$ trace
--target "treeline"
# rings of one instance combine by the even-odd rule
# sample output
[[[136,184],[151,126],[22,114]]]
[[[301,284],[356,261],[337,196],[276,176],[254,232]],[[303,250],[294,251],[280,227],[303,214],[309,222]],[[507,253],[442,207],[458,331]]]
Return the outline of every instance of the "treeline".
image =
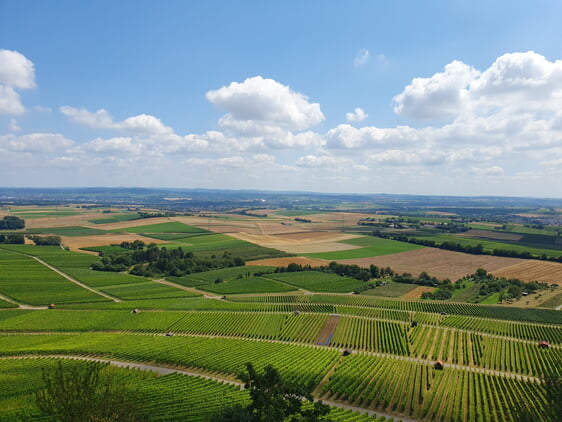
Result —
[[[101,261],[92,265],[91,269],[99,271],[109,271],[118,272],[127,271],[131,274],[148,277],[158,277],[171,276],[180,277],[184,275],[211,270],[246,265],[241,257],[233,257],[228,251],[219,257],[213,256],[209,258],[199,258],[190,251],[184,251],[181,247],[174,249],[159,248],[155,243],[140,246],[139,243],[130,242],[126,251],[115,252],[101,256]]]
[[[33,235],[35,236],[27,236],[38,246],[60,246],[61,244],[61,237],[52,235],[48,236],[39,236]]]
[[[376,279],[391,276],[395,273],[389,267],[381,268],[371,264],[369,268],[363,268],[357,265],[341,264],[333,261],[327,266],[323,266],[313,267],[309,265],[302,265],[294,263],[289,264],[287,267],[277,267],[275,270],[276,273],[288,272],[311,271],[315,271],[335,274],[356,279],[362,281],[368,281],[372,279]]]
[[[312,223],[312,220],[310,219],[299,217],[294,218],[295,221],[305,223]]]
[[[168,211],[164,212],[148,212],[138,211],[139,219],[144,219],[162,217],[173,217],[177,215],[175,214],[177,213]]]
[[[13,230],[24,229],[25,227],[25,220],[15,216],[4,216],[2,220],[0,220],[0,230]]]
[[[528,259],[542,260],[562,263],[562,253],[559,257],[548,256],[545,254],[539,255],[535,255],[528,251],[517,251],[513,250],[496,248],[491,251],[484,250],[483,244],[471,245],[464,245],[451,241],[447,241],[440,243],[427,239],[420,239],[402,234],[396,234],[384,232],[376,230],[371,233],[372,236],[399,241],[424,246],[465,253],[479,255],[487,255]]]
[[[25,239],[23,234],[11,234],[3,235],[5,234],[0,234],[0,244],[23,244],[25,243]]]

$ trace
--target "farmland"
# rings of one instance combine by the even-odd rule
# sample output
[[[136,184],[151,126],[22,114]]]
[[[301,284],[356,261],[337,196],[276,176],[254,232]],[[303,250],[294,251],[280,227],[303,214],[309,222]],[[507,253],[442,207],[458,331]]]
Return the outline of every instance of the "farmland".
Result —
[[[67,367],[84,364],[71,358],[107,359],[162,368],[176,373],[162,373],[114,368],[140,396],[155,421],[205,420],[227,405],[249,402],[248,392],[226,382],[235,382],[249,360],[259,369],[271,363],[287,380],[311,387],[315,397],[333,405],[330,415],[333,421],[407,420],[412,421],[518,421],[521,405],[539,421],[548,421],[545,411],[547,398],[540,376],[546,372],[562,376],[562,314],[555,309],[562,303],[557,288],[541,292],[540,307],[496,304],[492,294],[490,306],[465,302],[479,286],[473,280],[455,291],[450,301],[421,300],[420,295],[437,287],[398,283],[385,278],[369,280],[378,286],[362,290],[368,283],[348,276],[305,268],[325,266],[332,260],[368,268],[371,264],[417,275],[423,271],[440,278],[463,277],[481,267],[499,276],[556,283],[561,275],[559,263],[453,252],[348,232],[313,231],[317,224],[323,227],[352,224],[368,214],[276,209],[264,217],[220,215],[209,217],[186,216],[134,219],[135,213],[102,213],[70,208],[54,222],[46,217],[38,218],[30,233],[63,235],[63,241],[87,244],[86,239],[98,238],[99,244],[88,246],[89,253],[49,246],[0,245],[0,296],[0,336],[0,419],[8,420],[23,409],[39,421],[32,395],[43,386],[41,368],[52,368],[59,360]],[[185,251],[210,260],[228,253],[252,261],[250,265],[158,277],[143,277],[121,272],[91,270],[90,265],[101,262],[104,254],[127,252],[115,236]],[[513,227],[489,235],[484,224],[465,239],[489,238],[499,242],[548,241],[557,237],[537,229]],[[240,230],[235,237],[213,231],[218,227]],[[430,215],[426,221],[446,222],[450,215]],[[297,271],[285,272],[292,262],[302,267]],[[288,256],[299,248],[314,252]],[[298,222],[292,218],[301,216],[316,222]],[[437,359],[445,365],[442,371],[434,368]],[[360,414],[337,406],[354,406]],[[539,348],[540,341],[547,341],[550,348]],[[274,247],[283,244],[289,247],[281,251]],[[53,302],[55,309],[40,309]]]

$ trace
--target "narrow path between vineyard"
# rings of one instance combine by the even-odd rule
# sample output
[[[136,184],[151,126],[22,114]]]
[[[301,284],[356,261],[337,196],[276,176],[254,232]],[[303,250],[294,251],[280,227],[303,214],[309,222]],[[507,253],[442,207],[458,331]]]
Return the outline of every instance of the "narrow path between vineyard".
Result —
[[[0,294],[0,299],[12,304],[17,305],[20,309],[37,310],[42,310],[47,309],[47,306],[34,306],[21,303],[9,297]],[[4,308],[7,310],[14,309],[12,308]]]
[[[176,373],[188,376],[194,376],[236,386],[243,390],[245,383],[229,378],[220,376],[215,374],[211,375],[204,372],[192,371],[178,368],[127,361],[117,360],[91,356],[61,355],[28,355],[26,356],[18,355],[16,356],[4,356],[0,357],[1,360],[12,359],[41,359],[45,358],[62,359],[68,359],[108,363],[113,366],[117,367],[135,369],[154,372],[161,376]],[[322,400],[323,403],[331,406],[369,414],[370,416],[374,415],[388,419],[398,420],[404,422],[418,422],[417,420],[407,418],[394,414],[390,414],[328,400]],[[315,398],[316,401],[320,399]]]
[[[173,336],[184,337],[211,338],[232,339],[249,341],[274,343],[315,348],[337,350],[342,354],[346,349],[330,346],[321,346],[309,343],[301,343],[293,341],[285,341],[272,339],[252,338],[247,337],[216,334],[186,333],[173,332]],[[442,367],[468,371],[484,374],[499,376],[506,378],[512,378],[525,381],[537,382],[541,382],[539,377],[512,372],[491,369],[479,367],[445,362]],[[426,365],[433,367],[436,361],[432,360],[386,353],[358,350],[352,350],[350,354],[359,354],[378,357],[388,359],[398,360]],[[83,331],[70,332],[44,331],[0,331],[1,335],[43,335],[45,334],[60,335],[64,334],[71,335],[83,334]],[[97,331],[93,330],[87,332],[91,334],[121,334],[145,336],[151,336],[158,335],[154,332],[142,332],[101,330]]]
[[[188,287],[163,279],[154,279],[152,280],[156,282],[167,286],[197,294],[202,294],[203,292],[194,288]]]
[[[29,255],[38,262],[43,265],[65,278],[71,282],[77,285],[98,295],[102,296],[115,302],[120,302],[122,301],[118,298],[94,289],[87,285],[81,282],[67,274],[55,267],[49,264],[38,257]]]

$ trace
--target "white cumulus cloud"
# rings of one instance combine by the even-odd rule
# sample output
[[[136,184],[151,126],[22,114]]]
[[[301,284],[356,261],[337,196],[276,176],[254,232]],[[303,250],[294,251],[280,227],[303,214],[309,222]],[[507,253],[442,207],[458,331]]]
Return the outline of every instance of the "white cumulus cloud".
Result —
[[[10,50],[0,49],[0,114],[22,114],[25,110],[19,95],[16,91],[18,89],[30,89],[36,86],[35,81],[34,66],[32,62],[19,52]]]
[[[221,127],[240,133],[251,135],[259,134],[272,128],[278,128],[290,131],[304,130],[323,121],[324,117],[318,103],[310,103],[307,97],[274,80],[258,76],[246,79],[243,83],[233,82],[228,86],[207,92],[206,96],[209,101],[218,107],[229,112],[218,121]]]
[[[7,150],[21,152],[51,152],[66,149],[74,145],[73,141],[68,139],[61,134],[41,133],[32,133],[21,136],[15,136],[11,134],[0,137],[0,147],[1,147]]]
[[[169,134],[173,132],[172,129],[166,126],[157,118],[151,115],[142,114],[128,118],[120,122],[115,122],[113,116],[103,108],[95,112],[91,112],[83,108],[76,108],[69,106],[61,106],[60,111],[74,122],[91,128],[110,129],[115,129],[129,133],[145,135],[150,135]]]
[[[359,108],[355,108],[354,112],[346,113],[346,121],[349,122],[360,122],[366,119],[368,116],[364,111],[363,109]]]
[[[457,115],[462,110],[464,99],[468,96],[467,86],[480,74],[477,70],[457,60],[445,66],[444,72],[436,74],[429,78],[416,78],[398,95],[394,97],[394,111],[398,114],[421,119],[449,117]]]

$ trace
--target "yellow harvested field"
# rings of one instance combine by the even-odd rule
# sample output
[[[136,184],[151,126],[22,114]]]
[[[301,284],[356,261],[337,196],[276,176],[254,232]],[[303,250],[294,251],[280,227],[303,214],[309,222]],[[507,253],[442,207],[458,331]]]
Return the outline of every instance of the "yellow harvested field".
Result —
[[[270,246],[285,252],[297,254],[319,253],[348,250],[360,248],[361,247],[343,243],[333,242],[325,242],[323,243],[317,243],[290,245],[282,245]]]
[[[284,223],[286,224],[271,222],[265,222],[263,223],[257,223],[258,226],[262,233],[266,235],[273,235],[278,234],[299,232],[302,231],[302,227],[300,227],[291,223]]]
[[[174,218],[168,217],[157,217],[155,218],[148,218],[136,220],[126,221],[113,223],[101,224],[91,224],[88,226],[103,230],[116,230],[126,228],[157,224],[166,223],[176,220]]]
[[[562,264],[553,262],[534,260],[524,260],[523,262],[507,267],[492,272],[496,277],[517,278],[527,281],[537,281],[551,284],[554,283],[562,286]]]
[[[454,281],[468,274],[472,274],[479,268],[483,268],[490,272],[494,271],[525,262],[526,260],[515,258],[509,258],[484,255],[473,255],[433,248],[423,248],[416,250],[388,255],[364,258],[343,260],[338,260],[338,262],[349,264],[356,264],[363,267],[367,267],[372,264],[382,267],[390,266],[395,272],[402,273],[407,272],[417,276],[424,271],[430,275],[442,279],[448,278]]]
[[[297,254],[326,252],[347,250],[359,248],[356,246],[338,242],[345,240],[358,237],[358,235],[324,232],[299,232],[290,234],[276,235],[258,235],[247,233],[231,233],[233,237],[266,247],[274,248],[285,252]]]
[[[136,240],[140,240],[146,243],[166,243],[166,241],[144,237],[136,234],[107,233],[109,234],[89,236],[72,237],[68,236],[61,236],[61,239],[64,246],[68,247],[72,250],[77,250],[84,247],[100,246],[114,244],[118,244],[125,241],[131,242]]]
[[[254,261],[250,261],[246,262],[246,265],[255,266],[283,266],[285,267],[292,263],[295,263],[303,266],[308,265],[314,267],[321,266],[325,266],[329,264],[329,261],[324,260],[305,257],[300,257],[292,257],[274,258]]]
[[[301,232],[276,236],[275,238],[285,242],[296,241],[300,243],[307,242],[312,242],[316,243],[321,242],[337,242],[355,238],[362,237],[358,235],[332,232],[304,231],[306,232]]]
[[[86,226],[93,227],[96,226],[86,221],[88,220],[107,217],[108,216],[100,213],[84,213],[79,215],[69,216],[65,216],[55,217],[57,216],[42,218],[26,219],[26,228],[44,228],[55,227],[78,226]]]
[[[432,292],[437,288],[426,286],[417,286],[417,287],[413,289],[401,296],[399,297],[402,299],[420,299],[422,294],[426,292]]]
[[[458,234],[458,236],[467,237],[481,238],[486,239],[504,241],[504,240],[511,241],[517,241],[521,240],[522,236],[520,234],[496,232],[485,230],[472,229],[466,232]]]

